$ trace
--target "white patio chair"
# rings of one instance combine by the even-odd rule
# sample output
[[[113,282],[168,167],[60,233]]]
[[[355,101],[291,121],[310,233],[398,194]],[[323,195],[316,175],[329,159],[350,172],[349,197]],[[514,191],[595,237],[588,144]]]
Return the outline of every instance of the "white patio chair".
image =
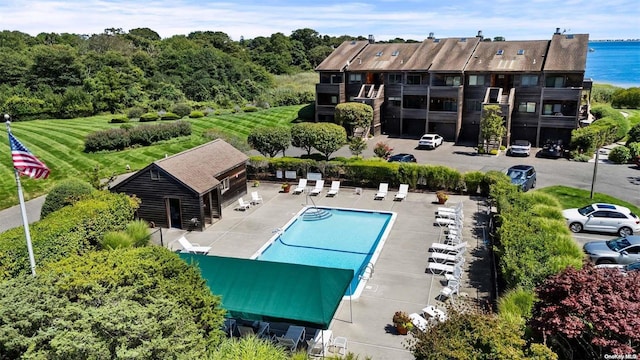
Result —
[[[450,245],[439,243],[432,243],[431,247],[430,248],[430,252],[441,252],[453,254],[456,254],[461,251],[462,248],[466,248],[468,244],[467,242],[463,242],[456,245]]]
[[[461,258],[458,262],[452,265],[440,263],[433,262],[429,262],[428,267],[428,269],[431,273],[436,274],[444,275],[447,274],[452,274],[455,270],[458,267],[462,267],[464,263],[464,258]]]
[[[334,181],[336,180],[332,181],[331,187],[327,194],[327,196],[333,196],[337,195],[340,189],[340,181]]]
[[[453,263],[457,262],[461,259],[463,258],[465,251],[466,248],[462,247],[459,252],[455,253],[432,252],[430,254],[430,260],[440,263]]]
[[[395,195],[394,200],[399,201],[401,201],[407,197],[409,186],[408,184],[400,184],[398,193]]]
[[[293,193],[294,194],[301,194],[305,189],[307,185],[307,179],[300,179],[298,184],[296,188],[294,188]]]
[[[312,357],[324,357],[326,353],[327,348],[333,340],[333,335],[332,330],[323,330],[317,329],[313,339],[308,340],[308,344],[307,351],[308,355]]]
[[[178,240],[178,241],[185,251],[191,253],[197,253],[206,254],[210,251],[211,247],[209,246],[200,246],[199,244],[190,242],[183,236],[181,236]]]
[[[332,353],[337,355],[340,356],[345,356],[347,352],[347,338],[345,337],[335,337],[333,342],[332,343],[329,348]]]
[[[242,211],[246,210],[250,208],[250,204],[246,202],[244,202],[243,198],[238,198],[238,205],[236,208],[236,210],[242,210]]]
[[[323,189],[324,185],[324,180],[317,180],[315,184],[315,187],[310,191],[310,195],[312,195],[316,196],[320,194]]]
[[[460,284],[459,280],[457,280],[453,279],[448,281],[447,286],[443,288],[440,292],[438,296],[441,300],[444,300],[448,298],[452,298],[453,293],[454,294],[459,294],[459,288]]]
[[[262,203],[263,199],[262,198],[257,191],[253,191],[252,193],[251,191],[251,199],[250,204],[257,204]]]
[[[387,194],[388,190],[388,183],[380,183],[378,192],[375,194],[374,199],[375,200],[379,199],[381,200],[385,198]]]

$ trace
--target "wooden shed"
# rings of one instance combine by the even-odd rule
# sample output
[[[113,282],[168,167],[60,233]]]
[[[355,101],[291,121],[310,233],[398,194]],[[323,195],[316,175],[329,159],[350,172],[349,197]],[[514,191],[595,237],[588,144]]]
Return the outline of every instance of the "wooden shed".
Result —
[[[176,228],[190,230],[202,230],[222,216],[222,208],[247,193],[246,176],[246,164],[249,157],[221,139],[213,141],[154,162],[122,181],[112,186],[110,191],[134,195],[142,201],[137,214],[139,218],[159,227]]]

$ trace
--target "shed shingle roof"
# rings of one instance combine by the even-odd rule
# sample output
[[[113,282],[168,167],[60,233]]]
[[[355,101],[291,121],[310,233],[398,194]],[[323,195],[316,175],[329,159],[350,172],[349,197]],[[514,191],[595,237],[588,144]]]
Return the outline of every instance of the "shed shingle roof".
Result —
[[[220,182],[216,177],[228,170],[244,163],[249,159],[246,155],[221,139],[218,139],[213,141],[154,162],[155,165],[171,175],[184,184],[200,194],[208,191],[219,184]]]

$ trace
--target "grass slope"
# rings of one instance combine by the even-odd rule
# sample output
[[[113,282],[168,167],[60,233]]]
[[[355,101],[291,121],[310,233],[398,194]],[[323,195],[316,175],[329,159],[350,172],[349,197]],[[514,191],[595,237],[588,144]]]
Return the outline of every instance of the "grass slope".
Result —
[[[577,208],[594,203],[610,203],[627,207],[635,214],[640,214],[640,208],[630,203],[608,195],[600,193],[594,193],[593,199],[590,198],[590,191],[564,186],[557,185],[543,188],[536,190],[555,196],[558,200],[563,208],[563,209],[572,208]]]
[[[205,130],[213,129],[245,139],[253,128],[261,126],[275,127],[279,126],[290,127],[297,117],[298,111],[304,106],[286,106],[251,113],[229,114],[210,116],[198,119],[183,119],[192,123],[192,136],[177,138],[146,147],[133,148],[118,152],[84,153],[84,139],[87,134],[96,131],[120,126],[120,124],[110,124],[111,115],[104,115],[66,120],[40,120],[11,123],[12,133],[35,155],[39,157],[52,170],[48,180],[33,180],[26,177],[20,178],[26,200],[46,194],[58,181],[69,178],[86,178],[96,165],[100,166],[102,174],[105,178],[114,173],[119,174],[126,172],[126,165],[130,165],[132,170],[138,170],[166,155],[171,155],[199,145],[209,141],[201,135]],[[17,190],[7,138],[7,145],[0,147],[0,210],[18,204]]]

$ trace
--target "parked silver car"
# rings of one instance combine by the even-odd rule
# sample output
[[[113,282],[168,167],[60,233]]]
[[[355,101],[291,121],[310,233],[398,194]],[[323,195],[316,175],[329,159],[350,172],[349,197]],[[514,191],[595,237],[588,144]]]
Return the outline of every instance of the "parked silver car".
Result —
[[[583,246],[583,250],[596,265],[605,264],[629,264],[640,261],[640,236],[628,236],[606,241],[600,241],[588,242]]]
[[[515,156],[529,156],[531,151],[531,143],[527,140],[515,140],[514,142],[509,149],[508,154],[508,155]]]
[[[585,230],[602,232],[617,233],[621,236],[631,235],[635,233],[640,233],[640,218],[629,209],[618,205],[602,203],[596,203],[580,208],[567,209],[562,212],[563,216],[566,220],[570,230],[577,233]]]

